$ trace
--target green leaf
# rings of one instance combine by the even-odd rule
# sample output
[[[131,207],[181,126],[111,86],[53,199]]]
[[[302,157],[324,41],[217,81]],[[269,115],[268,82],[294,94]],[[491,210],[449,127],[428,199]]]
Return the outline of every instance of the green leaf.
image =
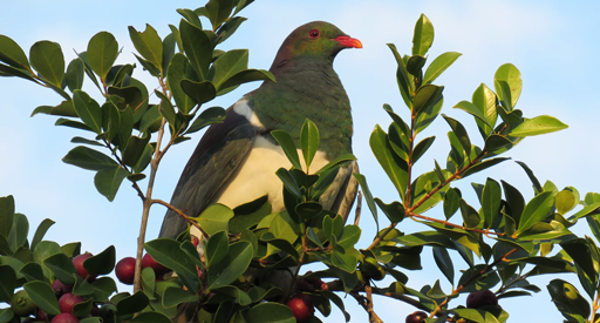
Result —
[[[590,305],[579,293],[575,286],[561,279],[553,279],[547,286],[549,292],[553,301],[563,316],[569,320],[569,322],[573,322],[572,319],[580,318],[582,323],[590,314]]]
[[[510,62],[499,67],[494,77],[496,89],[500,101],[505,102],[510,106],[504,106],[510,111],[516,104],[520,95],[522,87],[522,81],[520,71]],[[506,86],[502,84],[505,82]]]
[[[404,62],[401,56],[398,52],[394,44],[388,43],[387,45],[392,52],[397,62],[398,66],[396,75],[398,86],[405,104],[410,108],[413,106],[412,103],[413,96],[412,92],[412,88],[414,86],[409,79],[409,75]]]
[[[417,162],[420,157],[426,152],[433,143],[436,137],[432,136],[423,139],[414,147],[412,156],[412,160],[413,164]]]
[[[545,191],[535,196],[526,206],[521,216],[518,228],[517,234],[526,230],[536,223],[544,221],[550,214],[551,211],[554,204],[554,199],[553,192]]]
[[[479,107],[472,103],[468,101],[461,101],[452,108],[459,109],[460,109],[472,115],[478,119],[475,120],[478,120],[484,123],[487,127],[491,129],[492,127],[487,118]]]
[[[93,36],[88,43],[87,56],[89,64],[93,71],[105,82],[106,78],[116,59],[119,51],[118,44],[114,36],[108,32],[102,31]]]
[[[27,241],[27,237],[29,229],[29,223],[26,217],[23,214],[17,213],[14,216],[12,229],[8,238],[8,242],[11,249],[16,252],[20,248],[25,245]]]
[[[446,248],[441,247],[437,246],[433,246],[432,249],[435,261],[438,267],[451,284],[453,284],[454,276],[454,270],[452,261],[450,256]]]
[[[442,115],[447,122],[450,126],[460,142],[467,155],[471,155],[471,142],[467,132],[463,125],[458,121],[452,118],[445,115]]]
[[[15,212],[15,207],[14,196],[10,195],[6,197],[0,197],[0,235],[5,238],[8,239],[11,232],[11,229],[13,225],[13,221]]]
[[[18,68],[29,68],[29,63],[27,57],[24,52],[21,48],[15,41],[8,37],[4,35],[0,35],[0,61],[4,62],[11,66]]]
[[[162,299],[162,305],[166,308],[170,308],[178,305],[184,303],[190,303],[199,301],[199,297],[188,292],[182,289],[182,288],[170,286],[165,289]]]
[[[164,266],[175,271],[184,284],[192,291],[195,292],[200,288],[200,284],[195,263],[193,259],[187,255],[184,251],[180,249],[180,245],[176,240],[164,238],[159,238],[145,243],[145,248],[150,255],[158,262]]]
[[[296,321],[292,314],[292,310],[286,305],[272,302],[265,302],[267,303],[262,303],[255,306],[250,309],[245,317],[247,323],[295,323]]]
[[[300,133],[300,144],[305,162],[307,171],[309,170],[312,161],[319,148],[320,138],[319,131],[316,125],[310,119],[306,119]]]
[[[164,314],[159,312],[141,312],[131,320],[128,322],[133,323],[171,323],[171,319]]]
[[[443,97],[442,94],[444,87],[428,84],[419,88],[415,96],[414,103],[414,110],[417,115],[424,111],[428,111],[442,100]]]
[[[148,61],[160,69],[161,75],[163,74],[163,44],[156,30],[150,25],[146,23],[146,29],[142,32],[137,31],[134,27],[130,26],[128,28],[130,37],[137,51]]]
[[[55,222],[50,219],[46,218],[39,224],[36,230],[32,240],[30,250],[34,250],[36,246],[43,238],[45,234],[48,230]]]
[[[69,285],[73,285],[75,282],[77,273],[74,265],[69,257],[63,253],[59,253],[45,259],[43,263],[47,267],[53,272],[57,279],[58,279],[64,284]]]
[[[96,133],[99,134],[102,132],[102,111],[98,103],[87,94],[88,93],[79,90],[74,91],[73,101],[74,107],[77,113],[83,122]]]
[[[228,236],[226,231],[220,231],[210,237],[206,245],[206,265],[209,266],[214,263],[218,262],[224,258],[229,248],[229,241]]]
[[[72,100],[63,100],[59,105],[55,106],[39,106],[32,112],[31,117],[39,113],[54,115],[73,117],[77,117],[78,116],[74,107]]]
[[[282,148],[286,156],[292,165],[294,167],[301,170],[302,168],[298,154],[296,146],[293,139],[290,134],[283,130],[272,130],[271,134],[279,144]]]
[[[30,50],[30,62],[34,69],[46,80],[53,85],[59,88],[61,87],[64,75],[65,67],[64,57],[60,45],[57,43],[43,40],[35,43]]]
[[[210,236],[215,234],[220,231],[228,231],[228,225],[229,221],[234,215],[233,210],[223,205],[219,204],[212,204],[207,207],[196,219],[198,223],[206,233]]]
[[[150,139],[150,135],[148,133],[144,133],[140,135],[142,137],[132,136],[129,138],[127,146],[124,150],[122,154],[122,160],[126,165],[131,166],[135,166],[143,155],[143,153],[146,148],[148,144]]]
[[[251,243],[246,241],[240,241],[231,244],[227,253],[220,262],[212,265],[207,271],[207,289],[209,290],[231,284],[241,276],[249,266],[253,256],[253,248]]]
[[[267,70],[253,69],[249,69],[238,72],[234,75],[222,83],[219,89],[219,94],[223,94],[224,89],[232,88],[245,83],[256,81],[271,81],[275,82],[276,80],[273,74]]]
[[[202,111],[185,133],[188,134],[196,132],[202,129],[207,126],[212,124],[221,123],[225,120],[226,116],[226,112],[223,108],[219,107],[212,107]]]
[[[10,303],[11,299],[12,299],[15,287],[17,287],[17,279],[15,271],[11,266],[5,265],[0,265],[0,302]]]
[[[491,313],[487,311],[477,309],[463,308],[452,309],[451,311],[461,318],[465,319],[471,322],[486,323],[499,323],[498,319]]]
[[[502,200],[501,199],[501,189],[499,183],[488,177],[483,190],[481,202],[482,208],[482,213],[484,220],[484,225],[486,228],[490,228],[494,222],[494,221],[499,215]]]
[[[179,111],[187,114],[197,103],[193,98],[187,95],[182,88],[181,83],[186,77],[186,71],[189,66],[189,62],[186,56],[180,53],[176,53],[171,59],[167,72],[167,82]]]
[[[413,41],[412,54],[424,56],[432,45],[434,37],[434,29],[432,24],[428,17],[423,14],[421,14],[415,26]]]
[[[222,23],[226,21],[229,16],[232,12],[234,5],[234,0],[209,0],[205,7],[206,11],[205,12],[206,17],[210,20],[214,31],[222,24]]]
[[[472,207],[465,202],[463,198],[460,201],[460,208],[464,223],[466,227],[470,229],[479,227],[480,222],[480,217],[477,211]]]
[[[482,162],[477,163],[470,167],[463,173],[462,178],[473,174],[493,166],[502,162],[511,159],[506,157],[501,157],[503,158],[499,158],[489,159]]]
[[[412,75],[416,77],[420,77],[422,74],[422,68],[426,62],[426,58],[420,55],[412,55],[408,60],[406,64],[407,71]]]
[[[179,28],[185,53],[189,59],[192,67],[199,77],[201,81],[208,80],[208,68],[212,58],[213,44],[205,32],[197,27],[184,20],[181,20]]]
[[[564,215],[575,207],[579,204],[579,195],[577,191],[573,188],[565,188],[556,195],[555,199],[556,209],[559,214]]]
[[[77,146],[70,151],[62,160],[66,163],[74,165],[78,167],[90,170],[95,170],[97,171],[105,169],[109,169],[118,167],[118,164],[109,157],[97,151],[84,146]]]
[[[376,224],[377,230],[378,232],[379,230],[379,225],[378,218],[377,209],[375,205],[375,200],[374,200],[371,192],[367,184],[366,178],[364,175],[357,173],[353,173],[353,175],[357,180],[360,186],[366,201],[369,209],[374,218]]]
[[[86,259],[83,265],[90,275],[94,276],[103,275],[109,274],[113,269],[115,267],[116,255],[115,247],[112,244],[99,254],[93,256]]]
[[[110,168],[99,170],[96,174],[94,178],[94,182],[95,186],[99,193],[106,197],[109,201],[113,201],[120,186],[122,182],[126,177],[130,175],[130,172],[121,167],[116,167],[114,168]]]
[[[202,24],[198,16],[195,12],[189,9],[177,9],[176,11],[188,21],[194,25],[195,26],[202,29]]]
[[[221,90],[220,85],[237,73],[247,69],[248,65],[248,49],[235,49],[226,52],[217,58],[214,62],[209,72],[212,76],[211,80],[217,89]]]
[[[23,286],[29,296],[36,305],[45,312],[50,315],[57,315],[61,313],[57,299],[53,289],[48,283],[38,281],[34,281],[23,284]]]
[[[445,216],[447,220],[454,215],[460,206],[460,202],[461,194],[459,189],[455,188],[451,188],[445,193],[444,198],[443,207]]]
[[[216,97],[217,93],[214,85],[209,81],[205,81],[197,82],[185,79],[181,81],[181,86],[182,90],[198,104],[202,104],[206,102],[210,101]]]
[[[456,61],[462,54],[455,52],[446,52],[435,58],[431,63],[427,69],[423,78],[423,84],[427,84],[432,82]]]
[[[67,85],[72,93],[76,90],[81,90],[83,85],[84,77],[84,62],[79,58],[74,58],[69,64],[67,68],[66,79]]]
[[[217,35],[219,36],[218,43],[221,43],[230,37],[239,27],[243,22],[247,20],[247,18],[241,17],[233,17],[227,20],[217,31]]]
[[[550,133],[554,132],[568,128],[568,126],[552,116],[542,115],[529,119],[525,118],[524,122],[519,125],[513,129],[508,135],[518,137],[522,137],[531,136]]]
[[[149,300],[147,296],[141,291],[139,291],[134,294],[126,297],[122,299],[116,304],[119,315],[128,315],[133,314],[142,310],[149,304]]]
[[[398,191],[403,201],[404,199],[408,179],[407,166],[406,162],[397,157],[395,153],[393,152],[389,143],[387,134],[381,129],[379,125],[376,125],[375,129],[371,135],[370,140],[370,146],[376,158]]]

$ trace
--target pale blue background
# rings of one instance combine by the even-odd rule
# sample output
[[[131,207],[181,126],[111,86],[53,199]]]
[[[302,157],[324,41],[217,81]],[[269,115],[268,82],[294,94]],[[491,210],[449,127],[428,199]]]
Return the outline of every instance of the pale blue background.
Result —
[[[517,106],[529,117],[544,114],[556,116],[569,125],[569,129],[547,136],[528,138],[510,153],[513,158],[527,163],[542,182],[550,178],[559,188],[574,186],[582,193],[599,191],[597,165],[598,91],[596,78],[599,73],[598,19],[599,3],[591,1],[570,2],[558,1],[383,1],[291,1],[259,0],[242,12],[249,19],[225,46],[229,48],[250,48],[250,67],[268,69],[281,41],[296,27],[311,20],[328,20],[364,43],[364,49],[343,51],[336,60],[335,66],[351,99],[355,121],[354,151],[375,195],[389,202],[398,196],[372,156],[367,139],[377,122],[386,128],[390,121],[380,106],[387,102],[406,117],[406,112],[396,86],[394,60],[385,43],[394,42],[402,54],[410,52],[414,22],[424,12],[435,25],[436,35],[430,58],[451,50],[465,54],[435,83],[446,85],[444,113],[461,120],[470,131],[474,144],[482,144],[471,117],[451,107],[459,101],[471,98],[472,93],[482,81],[491,86],[495,70],[503,63],[513,62],[523,74],[523,93]],[[15,195],[17,210],[29,216],[32,231],[42,219],[48,217],[58,221],[46,237],[61,243],[83,240],[83,249],[96,253],[114,243],[119,257],[134,255],[142,203],[126,182],[112,204],[98,194],[93,185],[93,173],[62,163],[61,159],[74,145],[68,143],[71,137],[87,133],[53,126],[55,117],[40,115],[30,119],[31,110],[40,105],[58,104],[62,99],[52,92],[24,80],[0,78],[0,108],[2,115],[0,130],[0,196]],[[204,5],[203,1],[40,1],[3,2],[0,6],[0,33],[11,37],[27,50],[36,41],[45,39],[60,42],[68,62],[75,56],[74,51],[86,51],[88,41],[96,32],[105,30],[114,34],[123,48],[118,62],[134,62],[127,26],[132,25],[140,31],[149,22],[163,37],[169,33],[168,24],[178,25],[179,19],[176,8],[194,8]],[[510,322],[525,322],[532,317],[541,322],[562,322],[562,318],[549,299],[545,286],[552,277],[532,278],[544,291],[535,296],[502,300],[501,305],[511,313]],[[196,134],[192,141],[173,147],[161,165],[154,196],[168,201],[176,181],[200,134]],[[477,207],[469,182],[484,182],[487,176],[505,180],[521,189],[529,200],[532,196],[531,185],[518,165],[509,161],[489,172],[470,177],[458,185],[471,204]],[[432,171],[434,158],[443,163],[447,154],[447,124],[439,117],[422,137],[438,135],[433,148],[417,164],[417,171]],[[445,291],[450,291],[450,286],[435,266],[428,248],[422,253],[426,271],[410,272],[409,285],[416,288],[439,278]],[[374,310],[387,322],[401,322],[413,308],[397,301],[376,297]],[[361,224],[364,230],[360,247],[366,247],[373,236],[374,224],[365,206]],[[247,85],[212,103],[226,107],[259,84]],[[148,240],[156,236],[165,210],[156,206],[151,214]],[[366,314],[350,296],[346,303],[354,322],[367,322]],[[408,231],[428,229],[406,220],[398,229]],[[138,68],[134,75],[152,86],[155,82]],[[343,322],[340,312],[334,309],[329,322]],[[464,262],[452,252],[457,270],[466,268]],[[589,233],[583,222],[576,229],[579,234]],[[442,217],[441,211],[434,209],[428,216]],[[575,275],[561,276],[579,285]],[[86,89],[98,98],[88,82]]]

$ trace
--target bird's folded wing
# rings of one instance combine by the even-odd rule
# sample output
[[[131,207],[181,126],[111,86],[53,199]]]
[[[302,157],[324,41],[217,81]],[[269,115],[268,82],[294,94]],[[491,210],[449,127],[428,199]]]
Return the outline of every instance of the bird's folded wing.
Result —
[[[339,180],[340,185],[330,210],[341,215],[344,219],[346,221],[355,200],[358,188],[358,182],[352,173],[358,173],[359,171],[357,162],[354,161],[347,166],[343,168],[343,172],[338,173],[338,177],[343,177]]]
[[[180,210],[184,211],[186,215],[194,217],[199,215],[205,208],[213,202],[219,189],[230,180],[231,176],[242,162],[249,152],[256,134],[256,129],[248,121],[246,117],[238,114],[230,107],[227,111],[226,117],[223,123],[212,125],[206,132],[199,143],[184,169],[171,199],[171,204]],[[188,227],[186,221],[171,210],[167,210],[159,236],[164,237],[174,238]]]

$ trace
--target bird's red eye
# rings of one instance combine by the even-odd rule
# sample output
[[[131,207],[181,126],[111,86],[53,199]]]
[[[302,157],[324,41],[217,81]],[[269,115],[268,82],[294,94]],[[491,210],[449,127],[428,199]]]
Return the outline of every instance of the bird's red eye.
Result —
[[[318,29],[313,29],[309,31],[309,37],[313,39],[315,39],[319,37],[320,33]]]

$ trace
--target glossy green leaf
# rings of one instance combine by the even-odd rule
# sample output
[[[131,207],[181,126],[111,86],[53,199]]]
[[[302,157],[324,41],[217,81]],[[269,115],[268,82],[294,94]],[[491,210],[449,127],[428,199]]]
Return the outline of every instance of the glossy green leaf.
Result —
[[[460,203],[460,207],[461,213],[463,217],[464,225],[468,228],[476,228],[479,226],[480,222],[480,217],[478,213],[474,208],[467,204],[465,200],[461,198]]]
[[[50,315],[57,315],[61,313],[57,299],[53,289],[48,283],[38,281],[34,281],[23,284],[23,286],[29,296],[36,305],[45,312]]]
[[[74,265],[69,257],[63,253],[58,253],[44,260],[44,265],[50,269],[54,274],[63,284],[70,285],[74,284],[76,280],[77,273]]]
[[[7,36],[3,35],[0,35],[0,61],[1,61],[11,66],[19,68],[29,68],[29,63],[27,57],[21,47],[13,40]]]
[[[444,201],[443,206],[444,212],[446,219],[450,219],[450,217],[456,213],[460,206],[460,200],[461,196],[460,191],[456,188],[450,188],[446,193],[444,196]]]
[[[491,129],[492,127],[483,111],[476,105],[468,101],[462,101],[458,103],[452,108],[460,109],[474,116],[478,120],[484,123],[487,127]],[[495,110],[495,105],[494,107],[494,112]]]
[[[388,43],[387,45],[392,52],[395,58],[398,65],[396,75],[397,80],[399,89],[402,97],[406,105],[410,108],[412,108],[412,102],[413,96],[412,87],[414,86],[409,79],[409,75],[404,62],[401,56],[398,52],[394,44]]]
[[[185,285],[193,292],[197,291],[200,287],[196,266],[192,258],[189,257],[184,251],[180,249],[180,244],[173,239],[159,238],[145,243],[145,248],[150,255],[158,262],[168,268],[174,270]]]
[[[444,248],[437,246],[433,246],[432,249],[435,261],[438,267],[451,284],[453,284],[454,276],[454,270],[452,261],[450,256],[446,248]]]
[[[227,253],[220,262],[213,264],[207,271],[207,288],[208,290],[231,284],[233,281],[237,280],[239,276],[243,274],[250,264],[253,256],[253,249],[252,244],[246,241],[239,241],[231,244]]]
[[[552,116],[542,115],[530,119],[526,118],[523,123],[514,128],[509,134],[510,136],[521,137],[531,136],[555,132],[561,130],[568,128],[568,126]]]
[[[317,152],[319,147],[320,139],[319,131],[315,123],[308,119],[306,119],[300,133],[300,144],[306,166],[307,171],[308,171],[314,157]]]
[[[426,152],[433,143],[436,137],[432,136],[423,139],[414,147],[412,157],[412,163],[416,163],[421,156]]]
[[[129,138],[127,146],[124,150],[122,154],[122,160],[125,164],[129,166],[133,166],[137,164],[143,153],[150,139],[150,135],[147,133],[141,135],[141,137],[133,136]]]
[[[501,189],[499,184],[494,180],[488,177],[483,190],[481,202],[482,208],[482,214],[485,222],[484,226],[487,228],[490,228],[494,222],[495,218],[499,215],[501,204]]]
[[[216,97],[217,93],[214,85],[209,81],[205,81],[197,82],[185,79],[181,81],[181,87],[185,94],[192,98],[195,102],[201,105],[206,102],[210,101]]]
[[[428,17],[422,14],[417,21],[414,32],[413,40],[412,55],[418,55],[425,56],[425,55],[431,46],[433,42],[434,36],[434,29],[432,24]]]
[[[276,172],[276,174],[285,186],[286,190],[290,192],[294,197],[299,199],[302,198],[302,194],[300,188],[298,184],[294,178],[291,172],[284,168],[279,168]]]
[[[183,303],[191,302],[195,302],[199,301],[199,297],[188,292],[180,288],[176,287],[167,287],[164,292],[162,299],[162,303],[165,308],[173,307]]]
[[[184,113],[188,113],[196,104],[193,97],[188,96],[182,88],[181,83],[186,77],[186,71],[189,65],[189,62],[185,55],[177,52],[171,59],[167,72],[167,83],[172,93],[178,109]]]
[[[84,62],[79,58],[74,58],[69,64],[67,68],[66,79],[67,85],[72,92],[76,90],[81,90],[83,85],[84,77]]]
[[[102,111],[98,103],[87,94],[87,93],[80,90],[75,90],[73,97],[73,101],[74,107],[77,113],[83,122],[90,128],[94,131],[99,134],[102,132]]]
[[[412,75],[416,77],[420,77],[422,74],[422,68],[426,62],[426,58],[420,55],[412,55],[408,60],[406,64],[407,71]]]
[[[108,169],[118,167],[118,164],[109,157],[95,150],[88,148],[84,146],[77,146],[70,151],[62,160],[66,163],[74,165],[85,169],[98,171],[99,170]]]
[[[87,56],[89,64],[92,69],[103,81],[106,80],[107,75],[114,63],[118,55],[119,49],[118,44],[114,36],[108,32],[102,31],[93,36],[88,43]]]
[[[219,89],[219,94],[223,94],[225,89],[233,88],[239,85],[250,82],[257,81],[271,81],[275,82],[276,80],[274,76],[271,72],[265,70],[255,69],[246,69],[235,74],[226,80],[220,85]]]
[[[537,194],[542,192],[543,190],[542,186],[537,178],[533,173],[533,172],[525,163],[520,161],[516,161],[516,163],[522,167],[530,179],[532,183],[534,188],[534,192]]]
[[[223,108],[219,107],[212,107],[202,111],[185,133],[188,134],[196,132],[200,130],[209,125],[217,123],[221,123],[225,120],[226,112]]]
[[[148,61],[152,62],[155,66],[159,68],[162,75],[163,57],[163,44],[156,30],[150,25],[146,23],[146,29],[142,32],[137,31],[134,27],[130,26],[128,28],[130,37],[137,51]]]
[[[569,320],[578,320],[576,321],[584,320],[589,316],[591,311],[589,303],[581,296],[575,286],[561,279],[553,279],[547,286],[548,290],[553,301],[563,316]]]
[[[495,80],[496,92],[498,95],[500,101],[505,101],[511,106],[506,108],[510,111],[516,104],[519,98],[521,92],[522,86],[522,81],[520,72],[512,63],[508,63],[499,67],[495,74],[494,79]],[[503,84],[505,81],[506,87]],[[507,99],[510,98],[510,101]]]
[[[257,305],[251,308],[246,316],[246,322],[251,323],[295,323],[296,321],[292,314],[292,310],[286,305],[272,302],[265,302]]]
[[[59,105],[55,106],[39,106],[32,112],[31,117],[39,113],[62,116],[74,117],[78,116],[74,107],[72,100],[64,100]]]
[[[375,205],[375,201],[371,192],[367,184],[366,178],[364,175],[357,173],[353,173],[354,178],[355,177],[359,184],[368,207],[375,220],[377,231],[379,231],[378,213]]]
[[[210,237],[206,245],[206,261],[207,267],[214,263],[216,263],[223,259],[227,252],[229,248],[229,240],[226,231],[220,231]]]
[[[214,62],[209,72],[212,76],[211,80],[215,87],[220,90],[220,86],[228,79],[239,72],[247,69],[248,65],[248,49],[235,49],[226,52],[217,58]]]
[[[452,118],[445,115],[442,115],[447,122],[448,123],[459,140],[461,144],[467,155],[470,155],[471,151],[471,142],[470,140],[467,132],[463,125],[458,121]]]
[[[389,204],[385,204],[383,201],[378,198],[373,199],[392,223],[398,223],[402,221],[405,217],[405,211],[403,206],[400,202],[395,201]],[[380,230],[377,228],[378,232]]]
[[[197,27],[184,20],[181,20],[179,28],[184,50],[190,61],[192,67],[199,77],[199,81],[208,80],[208,69],[212,56],[213,44],[205,32]]]
[[[292,166],[298,169],[302,169],[296,146],[293,139],[290,134],[289,134],[283,130],[275,130],[270,133],[277,141],[282,148],[289,161],[291,162]]]
[[[393,152],[388,141],[388,135],[377,125],[370,138],[370,145],[374,155],[396,188],[399,193],[401,198],[404,199],[408,179],[407,166],[406,162],[397,157]]]
[[[149,301],[148,297],[141,291],[139,291],[134,294],[126,297],[122,299],[116,304],[118,311],[119,315],[124,315],[133,314],[142,310],[148,305]]]
[[[34,69],[46,80],[53,85],[60,88],[62,84],[63,76],[64,78],[65,66],[64,57],[60,45],[54,42],[44,40],[35,43],[30,50],[30,62]]]
[[[564,215],[575,207],[579,204],[579,195],[575,194],[576,190],[570,189],[564,189],[557,194],[555,198],[556,200],[555,202],[557,211],[559,214]]]
[[[518,232],[522,232],[526,230],[536,223],[544,221],[550,214],[551,211],[554,204],[554,197],[552,192],[545,191],[535,196],[526,206],[521,216],[520,221],[518,228]]]
[[[35,232],[32,240],[30,250],[34,250],[37,244],[41,241],[48,230],[55,222],[50,219],[46,218],[39,224]]]
[[[463,178],[493,166],[510,159],[511,158],[507,158],[501,157],[500,158],[488,159],[482,162],[477,163],[470,167],[464,172],[462,176]]]
[[[496,123],[498,116],[497,107],[497,97],[495,93],[484,84],[482,83],[475,91],[473,94],[472,99],[473,104],[480,110],[485,117],[488,123],[483,123],[482,121],[476,120],[481,133],[485,136],[490,135]]]
[[[435,58],[431,63],[427,69],[423,78],[423,84],[427,84],[432,82],[436,79],[459,58],[462,54],[455,52],[446,52]]]
[[[0,265],[0,302],[4,302],[9,303],[12,299],[15,287],[17,287],[17,279],[15,271],[11,266],[5,265]]]
[[[112,244],[100,253],[89,258],[83,263],[84,268],[87,270],[90,275],[105,275],[111,272],[115,266],[116,254],[115,248]]]
[[[8,242],[11,249],[16,252],[20,247],[24,246],[27,241],[27,237],[29,229],[29,223],[26,216],[19,213],[15,213],[13,220],[12,229],[8,237]]]
[[[431,110],[431,108],[440,102],[443,98],[442,94],[444,87],[428,84],[419,88],[415,96],[414,103],[414,110],[417,115],[424,111]]]
[[[121,167],[116,167],[112,168],[108,168],[100,170],[97,172],[94,178],[94,182],[95,186],[99,193],[106,197],[109,201],[113,201],[120,186],[122,182],[126,177],[130,175],[129,171],[128,171]]]

